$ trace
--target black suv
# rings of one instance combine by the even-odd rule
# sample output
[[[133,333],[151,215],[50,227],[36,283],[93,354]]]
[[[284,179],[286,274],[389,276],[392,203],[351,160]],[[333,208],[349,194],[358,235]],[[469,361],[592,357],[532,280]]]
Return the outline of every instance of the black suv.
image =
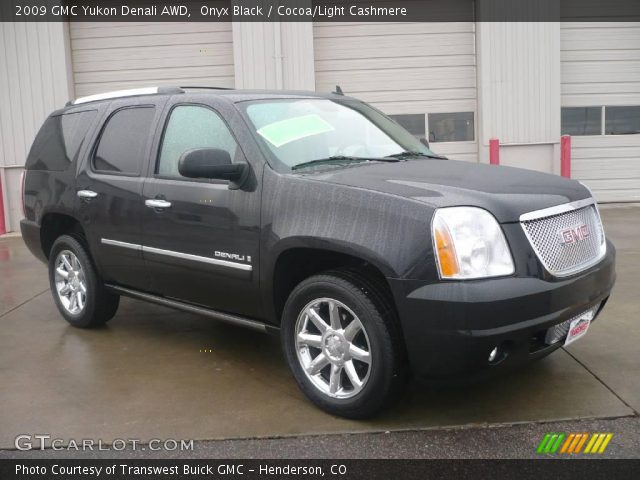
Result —
[[[79,99],[49,116],[35,139],[26,163],[22,233],[29,250],[48,264],[52,295],[63,317],[75,327],[94,327],[115,316],[121,294],[252,328],[280,333],[287,362],[302,391],[318,406],[335,414],[355,418],[373,414],[399,392],[409,373],[428,378],[480,376],[535,360],[582,336],[608,300],[615,278],[613,246],[606,239],[596,204],[589,190],[577,181],[526,170],[446,160],[379,111],[361,101],[338,94],[166,87],[119,92]]]

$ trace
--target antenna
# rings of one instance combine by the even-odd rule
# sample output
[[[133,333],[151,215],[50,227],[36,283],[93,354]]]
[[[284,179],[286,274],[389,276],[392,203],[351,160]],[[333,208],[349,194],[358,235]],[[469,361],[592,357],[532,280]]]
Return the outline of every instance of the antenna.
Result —
[[[338,85],[336,85],[336,88],[334,92],[331,92],[339,95],[344,96],[344,94],[340,86]]]

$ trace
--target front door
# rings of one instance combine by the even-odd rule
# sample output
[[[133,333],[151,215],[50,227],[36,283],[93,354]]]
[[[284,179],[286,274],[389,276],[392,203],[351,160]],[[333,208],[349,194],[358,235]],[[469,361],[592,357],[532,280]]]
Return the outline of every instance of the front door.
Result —
[[[168,112],[163,134],[159,143],[157,160],[143,187],[143,195],[146,207],[143,216],[143,255],[156,292],[164,296],[195,304],[203,305],[218,310],[250,316],[260,316],[258,279],[260,188],[254,181],[251,188],[235,189],[226,181],[185,178],[178,172],[178,161],[184,152],[199,148],[214,148],[228,151],[233,162],[247,162],[245,157],[230,129],[217,111],[209,106],[197,104],[176,104]]]

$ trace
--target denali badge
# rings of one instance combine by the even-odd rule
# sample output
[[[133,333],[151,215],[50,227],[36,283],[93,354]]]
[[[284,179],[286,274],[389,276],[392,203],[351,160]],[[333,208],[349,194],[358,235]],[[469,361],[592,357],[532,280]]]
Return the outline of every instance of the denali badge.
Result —
[[[251,261],[251,256],[240,255],[233,253],[229,253],[225,252],[215,251],[214,253],[215,257],[221,258],[238,261],[242,262],[246,261],[250,263]]]
[[[562,244],[569,245],[577,243],[587,238],[590,234],[588,226],[586,224],[582,224],[568,229],[562,230],[558,232],[560,236]]]

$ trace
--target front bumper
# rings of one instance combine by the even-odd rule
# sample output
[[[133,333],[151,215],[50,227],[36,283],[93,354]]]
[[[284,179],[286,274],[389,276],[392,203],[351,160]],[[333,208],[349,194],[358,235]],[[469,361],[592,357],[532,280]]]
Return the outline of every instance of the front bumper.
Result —
[[[549,280],[527,277],[514,277],[456,282],[449,281],[432,284],[411,280],[389,279],[400,318],[412,372],[419,377],[436,378],[473,376],[479,374],[488,374],[520,365],[544,356],[562,346],[563,341],[547,346],[543,340],[547,329],[584,312],[594,306],[600,304],[599,314],[607,300],[615,281],[615,247],[608,241],[607,254],[599,263],[589,269],[567,278]],[[501,346],[506,354],[499,361],[489,364],[489,354],[497,346]]]

